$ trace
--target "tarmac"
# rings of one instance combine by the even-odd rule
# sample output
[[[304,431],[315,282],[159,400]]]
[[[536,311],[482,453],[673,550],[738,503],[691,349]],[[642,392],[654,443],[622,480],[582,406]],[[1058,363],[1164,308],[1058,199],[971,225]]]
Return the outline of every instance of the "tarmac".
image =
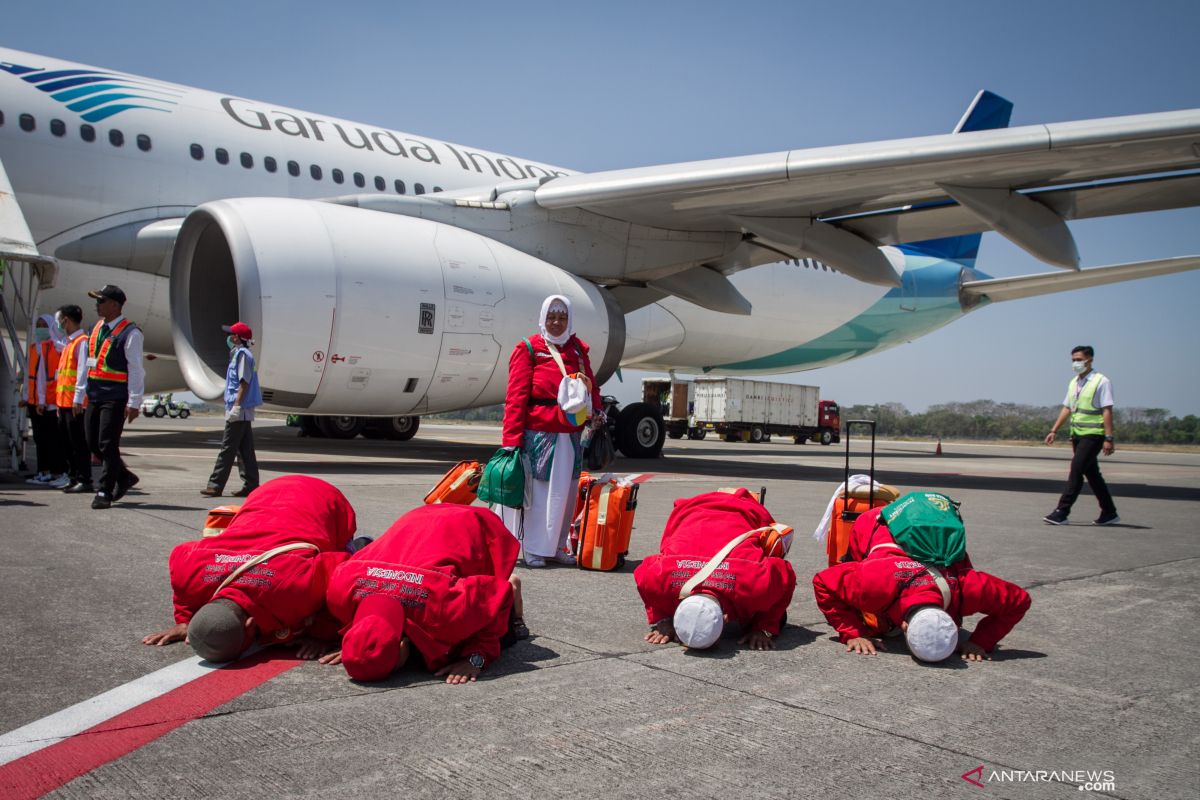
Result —
[[[1086,488],[1067,527],[1044,524],[1067,475],[1069,448],[944,444],[879,441],[876,468],[879,479],[906,489],[936,489],[961,501],[974,565],[1029,589],[1033,606],[988,662],[920,665],[898,639],[875,658],[845,653],[813,602],[810,576],[824,565],[824,548],[810,537],[843,471],[843,447],[726,441],[668,441],[662,460],[617,460],[616,472],[654,474],[641,488],[629,563],[617,574],[520,566],[531,638],[512,647],[473,684],[452,687],[410,668],[379,684],[355,684],[341,668],[302,663],[197,716],[169,704],[153,707],[136,724],[147,740],[65,783],[43,786],[56,798],[227,797],[626,797],[1007,798],[1194,798],[1200,796],[1200,642],[1190,626],[1200,615],[1200,454],[1119,450],[1101,463],[1123,522],[1096,528],[1096,503]],[[138,420],[127,428],[122,450],[141,484],[110,511],[92,511],[87,496],[67,495],[0,475],[0,639],[11,644],[0,653],[0,760],[7,746],[39,747],[30,724],[194,656],[186,645],[146,648],[139,639],[172,623],[166,561],[172,546],[197,537],[212,500],[200,496],[220,443],[220,418]],[[642,641],[648,626],[630,573],[643,556],[653,553],[674,499],[729,486],[766,487],[766,507],[797,530],[790,558],[800,580],[775,652],[749,652],[730,637],[703,654]],[[254,428],[264,480],[289,472],[313,475],[338,485],[357,509],[360,534],[375,535],[420,501],[439,476],[461,459],[487,459],[499,442],[498,428],[425,424],[411,442],[299,438],[295,429],[266,419]],[[17,796],[39,779],[34,762],[17,759],[0,769],[0,795]],[[865,441],[855,440],[853,471],[865,471]]]

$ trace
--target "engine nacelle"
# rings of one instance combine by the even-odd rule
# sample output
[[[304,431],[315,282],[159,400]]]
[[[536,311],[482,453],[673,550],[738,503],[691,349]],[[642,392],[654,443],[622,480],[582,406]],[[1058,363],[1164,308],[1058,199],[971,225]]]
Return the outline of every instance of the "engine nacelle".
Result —
[[[537,330],[537,315],[547,294],[563,294],[572,300],[575,332],[591,346],[591,362],[601,383],[617,369],[625,341],[624,315],[608,292],[553,265],[464,229],[416,218],[320,202],[272,198],[242,198],[205,203],[189,213],[179,233],[173,255],[170,294],[175,351],[189,388],[205,400],[221,397],[229,355],[221,326],[241,319],[253,328],[259,379],[267,405],[314,414],[394,416],[442,411],[501,402],[505,394],[508,358],[514,345]]]

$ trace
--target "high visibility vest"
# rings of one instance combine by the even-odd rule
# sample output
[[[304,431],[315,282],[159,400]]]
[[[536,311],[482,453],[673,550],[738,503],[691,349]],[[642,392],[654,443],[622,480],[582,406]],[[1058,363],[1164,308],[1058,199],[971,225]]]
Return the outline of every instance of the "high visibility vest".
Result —
[[[74,403],[79,364],[78,353],[81,341],[86,348],[88,338],[80,336],[68,341],[60,357],[56,387],[56,403],[59,408],[71,408]],[[87,401],[85,396],[83,403],[86,407]]]
[[[28,381],[27,402],[31,405],[37,405],[37,375],[40,365],[44,363],[46,376],[45,405],[55,405],[55,388],[56,374],[59,364],[59,354],[55,348],[52,340],[47,340],[43,342],[35,342],[30,345],[28,364]]]
[[[95,364],[88,369],[88,376],[89,382],[96,380],[126,384],[128,380],[128,374],[123,352],[117,360],[123,365],[125,369],[115,366],[110,360],[110,353],[113,342],[121,338],[121,334],[132,324],[127,318],[122,320],[109,334],[97,348],[97,343],[104,321],[100,319],[94,327],[89,339],[88,350],[89,361]]]
[[[1072,437],[1104,434],[1103,414],[1094,404],[1094,397],[1097,387],[1104,376],[1094,370],[1085,381],[1083,388],[1076,394],[1077,378],[1069,382],[1067,395],[1071,402],[1070,433]]]

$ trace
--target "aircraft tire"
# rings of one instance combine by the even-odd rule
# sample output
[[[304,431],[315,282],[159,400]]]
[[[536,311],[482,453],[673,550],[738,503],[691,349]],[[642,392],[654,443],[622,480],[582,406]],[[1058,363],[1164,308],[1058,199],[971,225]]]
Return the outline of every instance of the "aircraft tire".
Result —
[[[299,415],[299,424],[301,435],[309,437],[319,438],[323,438],[325,434],[317,422],[317,417],[310,415]]]
[[[353,416],[322,416],[317,418],[317,423],[326,437],[333,439],[353,439],[361,433],[366,423],[364,418]]]
[[[382,431],[385,438],[395,441],[406,441],[412,439],[416,434],[419,428],[420,422],[420,416],[398,416],[378,421],[377,428]]]
[[[660,456],[666,435],[665,425],[659,411],[649,404],[640,402],[628,405],[620,411],[617,429],[617,446],[624,455],[631,458],[655,458]]]

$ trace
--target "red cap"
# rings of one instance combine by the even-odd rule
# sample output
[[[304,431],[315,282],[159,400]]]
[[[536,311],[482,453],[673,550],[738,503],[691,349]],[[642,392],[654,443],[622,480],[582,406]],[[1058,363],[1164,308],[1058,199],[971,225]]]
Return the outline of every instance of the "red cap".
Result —
[[[239,321],[231,325],[221,326],[225,332],[233,334],[244,340],[249,340],[253,338],[253,334],[251,328],[244,323]]]
[[[399,664],[401,649],[400,643],[404,624],[404,608],[397,598],[380,595],[369,595],[360,601],[353,623],[342,639],[342,661],[349,676],[353,679],[361,681],[372,681],[383,680],[395,670]]]

